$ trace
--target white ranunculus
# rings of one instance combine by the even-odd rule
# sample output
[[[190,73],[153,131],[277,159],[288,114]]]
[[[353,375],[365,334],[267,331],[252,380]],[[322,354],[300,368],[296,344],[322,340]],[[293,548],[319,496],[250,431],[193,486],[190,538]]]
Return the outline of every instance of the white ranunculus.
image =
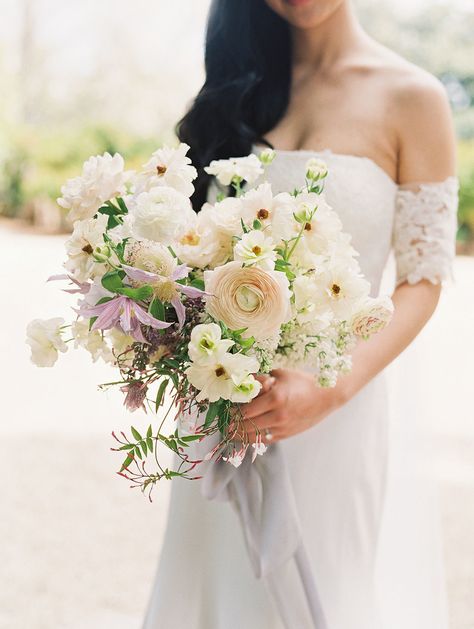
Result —
[[[172,244],[179,239],[189,226],[194,224],[196,220],[196,215],[188,198],[170,187],[160,186],[153,188],[149,191],[140,193],[131,206],[130,211],[133,218],[132,229],[135,238],[153,240],[166,245]]]
[[[92,157],[84,163],[81,176],[68,180],[61,190],[62,197],[58,198],[58,204],[69,211],[68,217],[73,221],[91,218],[105,202],[115,197],[124,195],[126,190],[125,185],[130,174],[124,172],[124,161],[121,155],[117,153],[112,157],[108,152],[103,155]]]
[[[152,188],[158,186],[165,186],[170,187],[190,198],[194,191],[193,181],[197,176],[197,170],[192,166],[190,158],[186,155],[190,147],[186,144],[182,143],[176,148],[172,148],[165,146],[155,151],[149,161],[143,166],[143,170],[135,180],[136,192],[148,191]]]
[[[275,268],[276,253],[274,249],[274,244],[272,239],[265,236],[264,232],[260,230],[253,230],[243,235],[234,248],[234,260],[240,261],[246,266],[257,266],[264,269],[271,270]]]
[[[234,181],[239,181],[243,180],[250,184],[257,180],[264,171],[262,164],[258,157],[254,153],[245,157],[241,157],[218,160],[213,160],[205,170],[208,174],[215,176],[222,185],[229,185]]]
[[[61,336],[61,328],[65,323],[63,318],[58,317],[46,320],[36,319],[31,321],[27,327],[27,343],[31,349],[31,359],[33,363],[39,367],[51,367],[56,363],[58,356],[58,351],[66,352],[68,348]]]
[[[200,364],[205,364],[214,363],[220,355],[227,352],[234,344],[233,340],[221,338],[221,328],[214,322],[209,324],[199,324],[193,328],[190,341],[188,345],[188,352],[191,360]]]
[[[89,330],[89,320],[79,319],[72,323],[71,327],[72,337],[75,339],[74,348],[82,347],[90,353],[93,360],[95,362],[100,358],[107,362],[111,361],[113,357],[111,350],[108,346],[103,337],[103,334],[98,330]]]
[[[198,390],[197,401],[205,401],[214,402],[220,399],[225,399],[241,403],[249,401],[258,395],[261,385],[251,374],[256,373],[259,367],[258,360],[254,357],[237,354],[232,354],[227,352],[216,356],[214,361],[207,363],[192,363],[186,371],[189,382]]]
[[[244,335],[248,337],[253,336],[257,339],[265,339],[276,335],[280,330],[281,325],[290,319],[291,313],[289,284],[285,274],[281,272],[263,270],[257,267],[243,267],[239,261],[233,261],[215,269],[204,273],[205,286],[206,292],[210,295],[207,299],[207,310],[214,319],[222,321],[232,330],[246,328]]]
[[[106,230],[108,218],[105,214],[99,214],[97,218],[91,218],[75,222],[73,231],[71,237],[66,241],[65,245],[68,258],[64,265],[70,274],[76,279],[81,282],[85,282],[91,279],[102,276],[106,270],[106,265],[97,262],[92,255],[98,252],[98,248],[105,247],[103,236]]]
[[[367,297],[364,301],[359,304],[353,317],[351,323],[352,330],[356,335],[366,339],[386,327],[391,320],[394,310],[393,301],[387,296],[376,298]]]

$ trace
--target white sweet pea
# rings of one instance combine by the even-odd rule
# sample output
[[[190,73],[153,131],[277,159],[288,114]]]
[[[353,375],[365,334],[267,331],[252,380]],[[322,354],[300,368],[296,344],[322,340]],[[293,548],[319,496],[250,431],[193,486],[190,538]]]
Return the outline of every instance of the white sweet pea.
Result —
[[[246,266],[250,266],[254,265],[264,269],[273,270],[275,267],[276,254],[273,241],[270,237],[266,237],[263,231],[259,230],[253,230],[243,235],[234,248],[234,260],[242,262]]]
[[[257,396],[262,385],[250,374],[258,372],[259,366],[258,360],[254,357],[237,354],[232,354],[227,352],[215,357],[214,361],[205,364],[193,363],[186,371],[189,382],[200,391],[196,398],[198,402],[206,400],[213,402],[224,399],[239,403],[247,402]]]
[[[130,210],[133,219],[132,230],[135,237],[157,241],[165,245],[173,244],[196,220],[196,216],[187,197],[170,187],[158,186],[147,192],[140,193],[132,204]]]
[[[71,328],[72,336],[75,340],[74,345],[75,348],[82,347],[90,353],[93,361],[96,362],[100,357],[106,362],[111,362],[113,358],[113,354],[105,341],[102,333],[98,330],[89,330],[89,320],[79,319],[72,323]]]
[[[188,345],[188,352],[191,360],[200,364],[212,364],[216,362],[220,356],[228,351],[234,344],[233,340],[221,338],[221,328],[214,322],[209,324],[199,324],[193,328],[190,341]]]
[[[106,270],[106,266],[95,259],[94,254],[99,254],[100,251],[108,249],[104,242],[103,235],[106,231],[108,218],[105,214],[98,214],[97,218],[91,218],[81,221],[75,221],[73,232],[70,238],[66,241],[65,245],[68,258],[64,265],[67,270],[74,278],[80,282],[86,282],[87,280],[102,276]]]
[[[108,152],[103,155],[92,157],[84,163],[81,176],[68,180],[61,190],[62,196],[57,201],[60,206],[69,210],[68,218],[73,221],[91,218],[105,202],[115,197],[124,195],[126,191],[126,183],[130,175],[124,172],[124,161],[121,155],[117,153],[112,157]]]
[[[63,318],[57,317],[46,320],[36,319],[31,321],[27,327],[27,338],[26,343],[31,347],[31,360],[37,367],[51,367],[56,363],[58,356],[58,351],[65,353],[68,348],[61,336],[62,331],[61,328],[66,323]]]
[[[197,176],[197,170],[192,166],[190,158],[186,155],[190,147],[186,144],[182,143],[176,148],[172,148],[165,146],[155,151],[149,161],[143,166],[143,170],[137,178],[135,182],[136,192],[148,191],[152,188],[158,186],[165,186],[170,187],[190,198],[194,191],[193,181]]]
[[[214,175],[222,185],[228,186],[233,182],[239,182],[243,180],[250,184],[257,180],[264,171],[261,160],[253,153],[245,157],[240,157],[223,160],[215,160],[211,161],[210,165],[204,169],[209,175]]]

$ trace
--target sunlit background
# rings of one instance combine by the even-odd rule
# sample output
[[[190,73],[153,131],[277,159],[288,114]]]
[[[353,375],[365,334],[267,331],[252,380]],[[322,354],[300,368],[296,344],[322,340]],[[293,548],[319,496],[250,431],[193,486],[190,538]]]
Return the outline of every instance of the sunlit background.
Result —
[[[92,364],[85,354],[70,352],[53,371],[35,369],[29,362],[23,329],[30,318],[68,315],[69,297],[43,280],[60,269],[68,226],[55,200],[63,180],[78,173],[83,161],[91,154],[120,151],[131,166],[142,164],[159,144],[173,141],[173,127],[202,82],[203,37],[209,0],[0,0],[0,286],[0,353],[2,357],[0,451],[3,468],[0,531],[0,629],[138,629],[157,560],[165,519],[169,487],[161,487],[152,506],[114,475],[117,462],[110,450],[109,431],[131,424],[118,396],[98,392],[96,386],[111,376],[107,367]],[[421,390],[425,410],[419,421],[426,436],[427,472],[440,494],[452,629],[474,629],[474,431],[470,361],[474,347],[474,335],[471,324],[474,305],[474,115],[474,0],[357,0],[362,23],[374,37],[438,76],[446,87],[452,105],[459,141],[459,169],[461,192],[456,273],[457,286],[448,288],[435,316],[417,342],[424,374]]]

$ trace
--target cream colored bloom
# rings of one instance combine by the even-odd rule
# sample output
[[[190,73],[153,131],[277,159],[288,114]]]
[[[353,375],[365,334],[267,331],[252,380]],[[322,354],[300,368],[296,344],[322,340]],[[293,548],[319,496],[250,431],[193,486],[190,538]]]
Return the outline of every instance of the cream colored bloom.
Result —
[[[186,155],[190,147],[186,144],[182,143],[176,148],[165,146],[155,151],[149,161],[143,166],[143,170],[138,176],[135,183],[137,192],[149,191],[152,188],[158,186],[165,186],[170,187],[190,198],[194,191],[193,181],[197,176],[197,170],[192,166],[190,158]]]
[[[130,210],[131,216],[133,217],[132,228],[133,233],[136,238],[153,240],[166,245],[172,244],[179,239],[189,226],[194,224],[196,220],[196,215],[192,208],[188,198],[172,188],[158,185],[147,192],[140,193],[132,204]]]
[[[264,165],[268,165],[272,163],[276,156],[276,151],[270,148],[266,148],[261,151],[258,156],[260,160]]]
[[[210,294],[207,301],[207,309],[213,318],[224,322],[230,329],[235,330],[246,328],[245,336],[253,336],[257,339],[264,339],[275,335],[279,332],[281,324],[288,321],[291,315],[290,300],[290,292],[287,278],[283,273],[274,271],[266,271],[257,267],[242,267],[241,262],[233,261],[215,269],[204,273],[206,292]]]
[[[213,160],[205,170],[208,174],[215,176],[222,185],[229,185],[234,181],[239,181],[244,180],[251,185],[264,172],[261,161],[254,153],[244,157],[231,158],[226,160]]]
[[[108,152],[103,155],[92,157],[84,163],[81,176],[68,180],[61,190],[62,197],[57,200],[58,204],[62,207],[69,210],[68,218],[73,221],[91,218],[105,202],[115,197],[125,194],[125,185],[129,175],[124,172],[124,159],[117,153],[112,157]]]
[[[72,235],[65,243],[68,258],[64,265],[71,275],[80,282],[85,282],[90,279],[100,277],[105,273],[106,269],[105,265],[96,261],[93,254],[97,254],[102,248],[107,249],[104,242],[103,235],[106,231],[108,218],[105,214],[99,214],[97,218],[91,218],[81,221],[75,221]]]
[[[188,347],[188,352],[191,360],[200,364],[205,364],[214,363],[222,354],[227,352],[234,344],[233,340],[221,338],[221,328],[214,322],[209,324],[201,324],[194,327],[191,334],[191,338]]]
[[[56,363],[58,356],[58,351],[66,352],[68,348],[61,335],[62,333],[61,328],[65,323],[64,319],[59,317],[46,320],[36,319],[31,321],[27,327],[27,343],[31,349],[31,360],[37,367],[51,367]]]
[[[306,178],[313,181],[317,181],[326,177],[328,173],[328,168],[326,163],[322,159],[313,157],[307,161],[306,166]]]
[[[89,320],[79,319],[72,323],[71,328],[72,335],[75,341],[74,346],[75,348],[82,347],[90,353],[93,360],[95,362],[100,358],[109,363],[113,358],[111,350],[108,346],[104,339],[102,332],[98,330],[89,330]]]
[[[253,230],[243,235],[234,248],[234,260],[242,262],[246,266],[257,266],[264,269],[271,270],[275,268],[276,253],[274,249],[274,244],[272,239],[265,236],[264,232],[260,230]]]
[[[394,310],[393,302],[388,296],[377,298],[366,298],[357,308],[351,323],[351,328],[356,335],[366,339],[375,333],[381,330],[388,325],[392,317]]]
[[[342,320],[349,320],[352,316],[355,304],[368,296],[370,289],[370,284],[361,275],[342,265],[336,263],[323,271],[318,278],[318,285],[319,291],[316,297],[331,308],[336,318]]]
[[[296,313],[296,318],[299,323],[312,323],[312,330],[321,331],[329,326],[333,318],[332,310],[326,302],[318,298],[318,290],[317,273],[310,274],[299,276],[293,281],[294,305]]]

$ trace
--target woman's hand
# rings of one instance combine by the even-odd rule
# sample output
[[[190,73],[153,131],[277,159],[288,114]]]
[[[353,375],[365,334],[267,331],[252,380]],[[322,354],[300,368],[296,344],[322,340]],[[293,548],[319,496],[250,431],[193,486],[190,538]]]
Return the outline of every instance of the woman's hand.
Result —
[[[261,377],[262,389],[258,397],[241,407],[243,417],[243,421],[239,421],[238,432],[242,439],[255,444],[258,431],[263,441],[268,443],[280,440],[299,433],[309,428],[325,418],[328,414],[344,403],[345,399],[340,386],[333,388],[322,388],[317,385],[314,375],[300,370],[277,369],[273,371],[270,377]],[[266,437],[266,431],[272,435],[271,440]]]

